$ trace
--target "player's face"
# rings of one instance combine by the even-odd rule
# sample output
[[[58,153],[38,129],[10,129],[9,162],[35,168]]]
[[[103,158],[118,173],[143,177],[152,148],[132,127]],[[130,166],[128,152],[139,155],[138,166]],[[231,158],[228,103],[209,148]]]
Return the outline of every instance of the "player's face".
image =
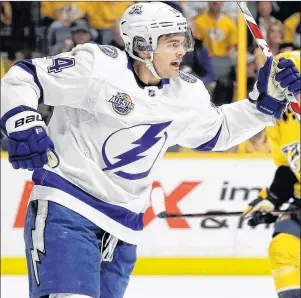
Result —
[[[178,76],[179,72],[180,64],[186,52],[185,51],[183,44],[185,40],[185,37],[181,35],[173,35],[171,36],[164,36],[159,39],[158,45],[154,53],[154,65],[157,72],[161,77],[166,78],[174,78]]]

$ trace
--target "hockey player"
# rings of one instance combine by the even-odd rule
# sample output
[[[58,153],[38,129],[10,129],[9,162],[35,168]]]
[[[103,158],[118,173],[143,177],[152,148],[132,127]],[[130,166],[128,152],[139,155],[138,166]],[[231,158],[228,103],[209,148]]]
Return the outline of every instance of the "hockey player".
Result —
[[[120,28],[126,51],[120,51],[113,47],[88,44],[78,46],[70,52],[51,57],[20,61],[13,67],[1,82],[2,109],[1,127],[9,139],[9,160],[14,168],[34,170],[32,178],[35,184],[28,209],[25,226],[25,240],[31,298],[46,297],[119,298],[123,296],[136,261],[136,245],[143,226],[143,213],[147,209],[155,168],[168,147],[177,144],[202,151],[225,150],[249,138],[274,122],[274,118],[280,118],[287,105],[284,94],[288,90],[297,94],[300,76],[289,59],[278,62],[279,73],[275,74],[275,68],[270,58],[261,70],[258,81],[249,98],[217,109],[211,105],[209,96],[202,82],[192,76],[178,71],[185,52],[193,50],[193,40],[185,18],[179,12],[160,2],[134,4],[128,8],[121,17]],[[39,102],[56,107],[47,128],[36,111]]]
[[[269,258],[276,288],[280,298],[300,298],[300,236],[301,231],[300,224],[300,215],[281,216],[277,221],[277,217],[270,214],[270,212],[292,199],[289,209],[301,209],[300,190],[300,124],[292,113],[287,110],[282,119],[278,120],[275,126],[266,128],[267,135],[272,149],[273,158],[275,163],[278,167],[275,174],[274,180],[268,189],[264,189],[259,193],[259,197],[250,203],[244,214],[252,217],[249,221],[250,225],[255,226],[261,223],[271,223],[276,221],[275,228],[269,249]],[[300,73],[300,51],[292,52],[280,54],[276,59],[281,57],[292,60]],[[300,94],[296,96],[300,104]]]

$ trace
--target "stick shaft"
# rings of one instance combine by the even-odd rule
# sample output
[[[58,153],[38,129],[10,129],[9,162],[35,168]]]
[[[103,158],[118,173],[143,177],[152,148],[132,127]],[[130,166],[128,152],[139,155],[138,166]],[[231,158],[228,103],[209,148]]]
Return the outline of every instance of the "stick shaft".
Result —
[[[242,13],[247,25],[255,40],[257,44],[261,50],[265,58],[272,56],[272,53],[260,30],[260,29],[251,13],[248,8],[245,2],[237,2],[238,6],[240,9]],[[301,118],[301,111],[299,106],[296,101],[296,100],[292,94],[287,94],[287,97],[290,102],[290,108],[295,115],[300,124]]]
[[[169,213],[164,211],[158,214],[157,217],[162,218],[192,218],[220,216],[227,216],[225,217],[234,216],[240,216],[244,213],[240,211],[229,212],[217,211],[208,212],[204,213],[187,213],[181,214]],[[284,215],[284,214],[288,215],[292,214],[296,214],[301,211],[299,209],[297,210],[292,210],[286,211],[288,210],[278,211],[274,211],[270,213],[273,215]]]

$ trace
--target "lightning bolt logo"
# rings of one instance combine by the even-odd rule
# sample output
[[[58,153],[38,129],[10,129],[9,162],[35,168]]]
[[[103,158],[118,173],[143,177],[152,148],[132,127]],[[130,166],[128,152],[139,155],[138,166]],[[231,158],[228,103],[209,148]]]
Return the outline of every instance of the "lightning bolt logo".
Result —
[[[168,133],[164,132],[163,136],[157,137],[164,129],[170,125],[172,121],[162,123],[154,124],[149,124],[149,127],[143,135],[137,140],[130,144],[138,145],[132,149],[121,154],[113,158],[120,160],[115,163],[111,164],[106,155],[105,148],[107,142],[112,135],[108,137],[103,146],[102,151],[104,160],[107,167],[102,171],[113,170],[121,167],[135,162],[146,157],[146,155],[142,154],[151,148],[160,141],[164,135],[164,143],[156,157],[150,169],[144,172],[135,174],[131,174],[121,171],[114,172],[119,176],[127,179],[134,180],[144,178],[148,175],[152,167],[164,146],[167,139],[167,134]]]
[[[48,201],[44,201],[38,200],[38,206],[36,218],[35,223],[35,229],[32,230],[32,245],[31,254],[33,267],[36,281],[38,286],[40,285],[40,281],[39,277],[37,263],[41,264],[40,257],[39,253],[45,254],[45,241],[44,236],[46,221],[48,213]]]

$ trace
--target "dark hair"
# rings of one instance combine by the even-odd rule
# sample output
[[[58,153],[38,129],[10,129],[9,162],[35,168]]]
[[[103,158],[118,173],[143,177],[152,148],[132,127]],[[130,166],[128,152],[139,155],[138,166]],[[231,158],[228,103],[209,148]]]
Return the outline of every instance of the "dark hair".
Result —
[[[287,43],[281,43],[279,46],[279,50],[281,50],[287,47],[292,47],[293,49],[294,50],[299,49],[295,47],[293,43],[289,42],[285,42]]]

